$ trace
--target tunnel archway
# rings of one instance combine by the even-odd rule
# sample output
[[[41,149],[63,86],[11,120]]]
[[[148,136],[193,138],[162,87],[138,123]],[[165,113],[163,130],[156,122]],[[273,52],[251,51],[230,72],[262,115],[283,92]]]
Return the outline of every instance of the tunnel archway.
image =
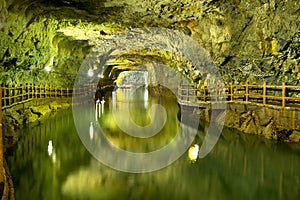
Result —
[[[77,77],[75,82],[74,87],[79,87],[87,83],[98,84],[104,76],[104,73],[110,65],[107,65],[111,60],[115,60],[125,53],[146,50],[152,50],[161,49],[174,55],[178,60],[182,59],[191,64],[185,68],[176,70],[180,71],[192,80],[195,79],[194,72],[199,73],[205,79],[208,89],[212,95],[221,96],[219,103],[216,108],[213,101],[211,105],[212,117],[216,109],[225,112],[226,108],[224,86],[221,75],[208,54],[199,44],[180,32],[161,28],[141,28],[128,31],[110,38],[97,45],[85,60],[78,73],[83,73],[90,70],[94,71],[95,76],[86,78]],[[74,120],[80,137],[87,149],[100,161],[105,164],[118,170],[138,173],[143,172],[147,172],[159,169],[173,162],[177,159],[188,149],[197,133],[197,128],[189,134],[193,137],[189,137],[186,141],[182,142],[182,134],[177,134],[171,143],[160,149],[149,153],[137,153],[125,151],[108,145],[106,151],[101,151],[97,145],[90,143],[85,133],[85,125],[82,121],[80,110],[73,106],[73,110]],[[218,126],[214,122],[210,124],[206,135],[202,145],[199,151],[199,157],[203,158],[210,152],[216,143],[220,135],[223,125],[222,121]],[[161,84],[170,89],[181,80],[175,82],[169,81],[167,77],[155,80],[156,84]],[[181,115],[181,121],[189,121],[189,115]],[[171,68],[169,66],[157,63],[151,66]],[[198,127],[200,120],[195,120],[195,124],[189,124],[193,127]],[[91,117],[90,121],[94,119],[95,114],[91,110]],[[101,127],[97,126],[97,131],[103,133]],[[179,132],[183,129],[184,125],[180,124]],[[91,103],[88,107],[93,108],[95,104]],[[94,99],[94,94],[91,94],[90,99]],[[113,154],[113,156],[107,156],[107,154]],[[118,156],[118,162],[114,159]],[[147,68],[150,74],[151,69]],[[172,92],[176,95],[176,90]],[[76,100],[76,95],[72,101]],[[157,109],[162,109],[160,105]],[[216,87],[222,88],[217,90]]]

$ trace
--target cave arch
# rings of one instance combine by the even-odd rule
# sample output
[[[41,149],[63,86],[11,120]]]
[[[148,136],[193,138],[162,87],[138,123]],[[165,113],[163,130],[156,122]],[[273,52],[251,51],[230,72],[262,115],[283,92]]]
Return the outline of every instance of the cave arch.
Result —
[[[96,76],[88,78],[82,78],[78,75],[75,81],[74,87],[79,87],[87,83],[98,84],[101,74],[106,70],[108,61],[117,58],[123,51],[132,51],[144,49],[162,49],[178,56],[185,58],[187,62],[192,63],[191,68],[184,69],[187,75],[197,70],[203,77],[207,77],[207,87],[212,95],[217,95],[217,91],[221,97],[217,107],[211,102],[212,117],[215,110],[221,110],[225,112],[226,106],[224,90],[216,90],[216,87],[224,88],[224,84],[221,75],[208,54],[198,43],[194,41],[189,37],[177,31],[163,28],[139,28],[123,32],[121,35],[116,35],[104,41],[95,47],[85,60],[79,70],[79,74],[87,72],[89,70],[94,70]],[[91,143],[85,133],[85,128],[90,123],[89,121],[83,122],[81,115],[81,110],[73,106],[73,114],[76,127],[82,141],[86,147],[98,160],[107,165],[118,170],[137,173],[153,171],[160,169],[170,164],[180,157],[188,148],[192,144],[193,140],[196,135],[199,124],[197,120],[194,124],[190,125],[195,128],[195,131],[190,131],[188,140],[182,143],[182,134],[178,133],[171,143],[160,149],[149,153],[138,153],[130,152],[108,145],[105,150],[93,143]],[[199,152],[199,157],[203,158],[210,152],[216,143],[221,133],[224,121],[216,125],[214,119],[210,124],[206,135]],[[93,121],[95,115],[92,110],[94,106],[93,102],[88,105],[91,112],[91,117],[90,121]],[[188,114],[181,117],[182,121],[189,120]],[[96,131],[104,134],[100,126],[96,126]],[[181,122],[179,132],[185,128]],[[168,88],[173,83],[167,83]],[[89,98],[94,99],[93,93]],[[77,98],[73,96],[73,102]]]

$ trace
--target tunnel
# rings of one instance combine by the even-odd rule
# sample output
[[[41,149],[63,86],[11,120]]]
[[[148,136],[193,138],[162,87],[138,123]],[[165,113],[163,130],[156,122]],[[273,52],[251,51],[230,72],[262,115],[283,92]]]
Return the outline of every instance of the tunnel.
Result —
[[[0,0],[0,193],[1,199],[66,199],[150,199],[299,199],[300,176],[299,172],[300,116],[300,34],[299,29],[300,17],[300,3],[296,1],[262,0],[97,0]]]

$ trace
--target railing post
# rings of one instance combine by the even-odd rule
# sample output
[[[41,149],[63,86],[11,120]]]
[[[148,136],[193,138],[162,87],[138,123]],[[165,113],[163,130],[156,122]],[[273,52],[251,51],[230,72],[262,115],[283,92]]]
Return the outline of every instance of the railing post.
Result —
[[[36,85],[36,99],[38,99],[40,94],[40,90],[41,92],[40,87],[41,86]]]
[[[31,99],[32,97],[32,84],[30,83],[27,88],[28,90],[28,99]]]
[[[10,86],[8,86],[9,90],[9,96],[8,94],[9,102],[8,106],[10,106],[12,103],[13,101],[12,97],[13,99],[14,93],[14,85]]]
[[[40,96],[41,92],[41,87],[38,85],[36,85],[36,98],[37,100]]]
[[[23,100],[23,89],[24,85],[22,84],[18,85],[20,86],[16,86],[17,93],[16,96],[17,96],[16,99],[16,104],[18,102],[22,102]]]
[[[266,83],[264,80],[263,87],[263,105],[266,105]]]
[[[282,107],[284,108],[286,105],[286,98],[285,100],[286,94],[286,87],[285,82],[282,82]]]
[[[29,85],[31,84],[26,83],[25,86],[25,95],[24,96],[27,101],[29,98]],[[23,92],[22,95],[23,97]]]
[[[233,88],[233,84],[231,82],[230,87],[230,91],[231,101],[233,101],[234,97]]]
[[[246,83],[246,92],[245,90],[246,103],[248,103],[249,97],[249,86],[247,81]]]
[[[203,92],[204,95],[204,102],[206,102],[206,86],[203,87],[204,93]]]
[[[37,96],[37,88],[35,84],[34,85],[34,97],[36,100]]]
[[[33,89],[32,98],[35,99],[36,95],[36,87],[35,82],[32,87],[33,87]]]
[[[47,86],[45,84],[44,89],[44,98],[47,98]]]
[[[53,97],[52,96],[52,89],[51,84],[48,89],[49,89],[49,98]]]
[[[14,104],[16,100],[16,96],[15,98],[16,94],[16,85],[12,85],[12,104]]]

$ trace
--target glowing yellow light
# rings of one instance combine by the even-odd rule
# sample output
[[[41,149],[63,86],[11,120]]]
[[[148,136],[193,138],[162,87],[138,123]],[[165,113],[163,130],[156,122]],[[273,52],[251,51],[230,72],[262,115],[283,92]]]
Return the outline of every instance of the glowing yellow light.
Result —
[[[197,160],[199,151],[199,147],[196,143],[195,145],[191,146],[188,151],[188,157],[190,161],[195,162]]]

